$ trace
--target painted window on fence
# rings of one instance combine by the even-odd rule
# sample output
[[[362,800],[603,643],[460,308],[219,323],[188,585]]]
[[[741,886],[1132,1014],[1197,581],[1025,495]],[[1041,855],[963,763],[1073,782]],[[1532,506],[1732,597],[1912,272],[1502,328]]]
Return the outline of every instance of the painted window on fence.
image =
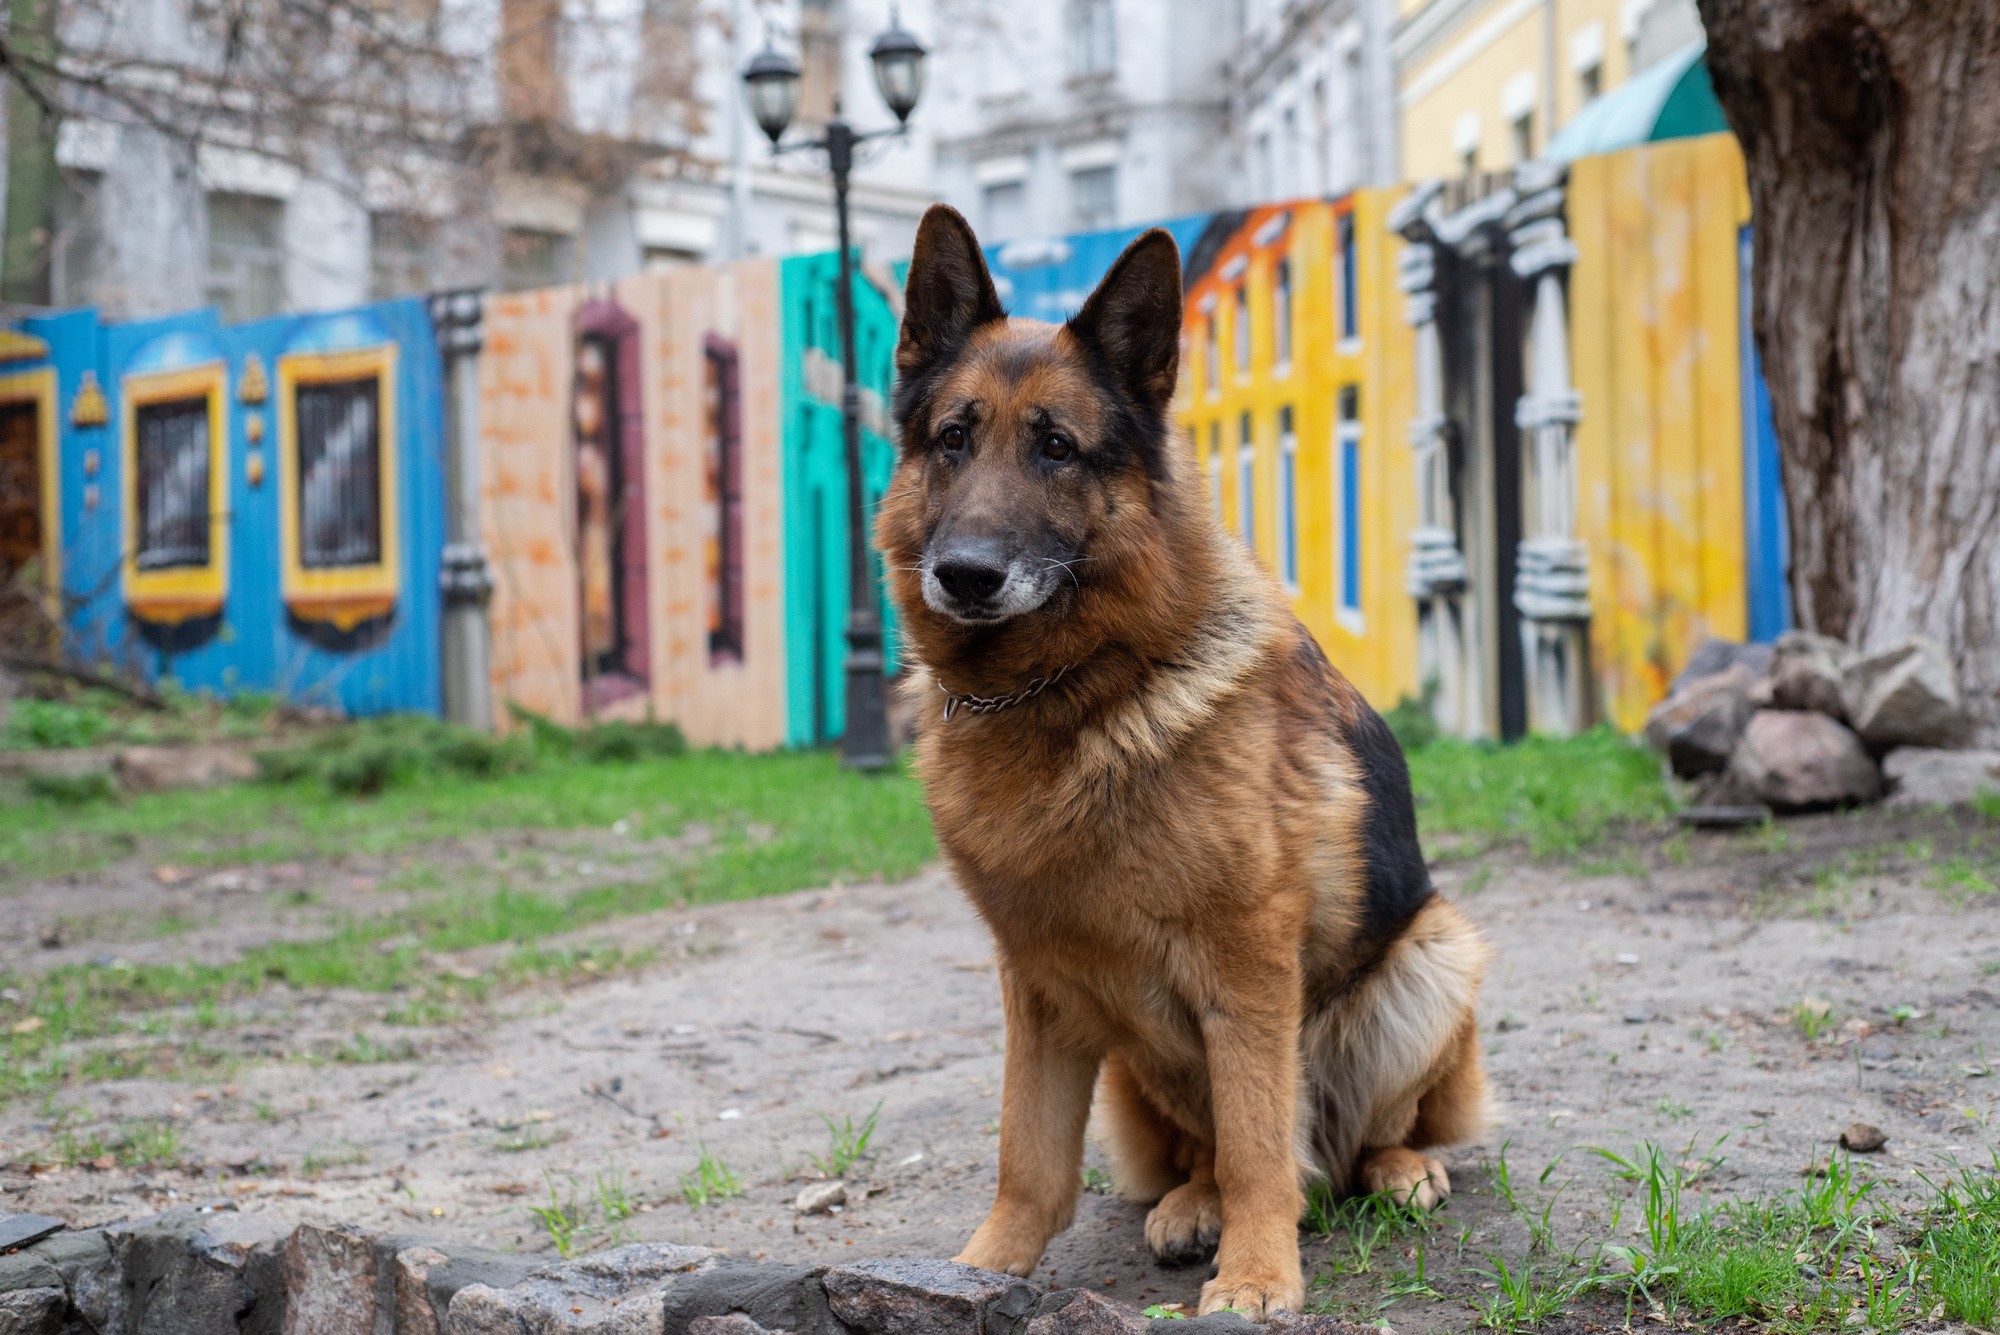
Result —
[[[138,477],[136,566],[142,571],[207,566],[210,555],[210,416],[207,396],[144,404],[137,408]]]
[[[1273,304],[1273,360],[1278,369],[1288,368],[1292,358],[1293,327],[1291,266],[1289,259],[1280,259],[1275,265],[1272,300]]]
[[[592,713],[647,689],[650,669],[650,629],[647,560],[644,425],[640,396],[639,324],[613,300],[587,300],[577,311],[572,394],[577,516],[576,533],[585,708]]]
[[[1279,560],[1281,579],[1290,588],[1296,590],[1298,579],[1297,507],[1296,498],[1297,439],[1294,430],[1293,409],[1288,405],[1279,409],[1278,493],[1277,497],[1279,532]]]
[[[1339,288],[1339,301],[1338,305],[1340,336],[1344,341],[1359,337],[1358,298],[1358,262],[1354,220],[1352,212],[1339,214],[1337,225]]]
[[[297,395],[299,467],[297,504],[301,515],[299,564],[306,569],[325,569],[375,564],[382,555],[380,383],[375,375],[356,379],[299,385]]]
[[[1223,492],[1224,468],[1221,438],[1221,425],[1219,421],[1210,424],[1209,437],[1209,478],[1216,521],[1220,527],[1225,523]]]
[[[706,553],[708,583],[711,592],[709,610],[709,650],[712,661],[741,661],[744,653],[744,574],[743,570],[741,424],[737,352],[733,343],[711,336],[706,347],[704,399],[705,437],[705,496],[709,518]]]
[[[1239,284],[1234,291],[1234,346],[1235,368],[1238,375],[1248,377],[1251,366],[1251,333],[1247,284]]]
[[[1340,610],[1358,616],[1361,606],[1361,546],[1360,463],[1361,432],[1358,386],[1346,386],[1339,391],[1338,454],[1340,486],[1339,504],[1340,526]]]

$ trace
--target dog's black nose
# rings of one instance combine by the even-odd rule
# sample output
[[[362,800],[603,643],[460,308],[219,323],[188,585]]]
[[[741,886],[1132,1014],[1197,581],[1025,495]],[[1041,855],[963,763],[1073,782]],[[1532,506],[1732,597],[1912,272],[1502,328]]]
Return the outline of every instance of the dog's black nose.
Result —
[[[940,556],[934,564],[933,571],[938,581],[952,598],[962,604],[984,603],[998,593],[1006,580],[1007,567],[997,551],[978,547],[961,547]]]

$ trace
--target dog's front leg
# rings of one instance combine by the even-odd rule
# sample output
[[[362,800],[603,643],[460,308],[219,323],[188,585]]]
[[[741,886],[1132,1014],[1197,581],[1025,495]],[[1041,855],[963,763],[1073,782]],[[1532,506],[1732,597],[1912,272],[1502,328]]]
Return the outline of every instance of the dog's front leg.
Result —
[[[1297,971],[1280,969],[1272,976],[1232,979],[1232,991],[1220,998],[1201,1022],[1208,1064],[1215,1131],[1215,1180],[1221,1197],[1222,1229],[1216,1261],[1218,1273],[1202,1289],[1200,1313],[1233,1308],[1256,1322],[1279,1310],[1297,1310],[1304,1297],[1296,1229],[1303,1205],[1293,1142],[1299,1074],[1297,1053],[1300,999]]]
[[[1038,1262],[1049,1238],[1070,1225],[1080,1187],[1083,1135],[1100,1058],[1059,1043],[1051,1030],[1043,1001],[1002,966],[1001,981],[1006,1029],[999,1159],[999,1184],[995,1204],[956,1260],[985,1269],[1026,1277]]]

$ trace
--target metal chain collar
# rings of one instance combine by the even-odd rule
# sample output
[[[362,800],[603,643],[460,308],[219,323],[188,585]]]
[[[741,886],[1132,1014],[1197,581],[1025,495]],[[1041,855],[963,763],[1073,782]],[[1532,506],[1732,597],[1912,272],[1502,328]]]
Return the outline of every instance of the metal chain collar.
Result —
[[[997,713],[1033,698],[1061,679],[1075,665],[1066,665],[1050,675],[1036,679],[1020,690],[1007,695],[991,697],[953,694],[940,679],[937,684],[945,696],[944,717],[949,722],[960,709],[975,714]]]

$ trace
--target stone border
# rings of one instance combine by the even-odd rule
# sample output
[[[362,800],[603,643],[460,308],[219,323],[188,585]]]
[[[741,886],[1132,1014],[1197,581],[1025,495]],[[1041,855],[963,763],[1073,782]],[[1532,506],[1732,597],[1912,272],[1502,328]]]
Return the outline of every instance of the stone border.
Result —
[[[185,1206],[151,1217],[53,1236],[0,1257],[0,1335],[528,1335],[1147,1335],[1215,1335],[1259,1329],[1233,1313],[1194,1319],[1149,1319],[1087,1291],[1045,1291],[1023,1280],[934,1259],[868,1260],[833,1268],[756,1261],[703,1248],[643,1242],[566,1262],[437,1244],[430,1240],[239,1213],[230,1203]],[[1285,1314],[1263,1329],[1285,1335],[1381,1335],[1380,1329],[1322,1317]]]

